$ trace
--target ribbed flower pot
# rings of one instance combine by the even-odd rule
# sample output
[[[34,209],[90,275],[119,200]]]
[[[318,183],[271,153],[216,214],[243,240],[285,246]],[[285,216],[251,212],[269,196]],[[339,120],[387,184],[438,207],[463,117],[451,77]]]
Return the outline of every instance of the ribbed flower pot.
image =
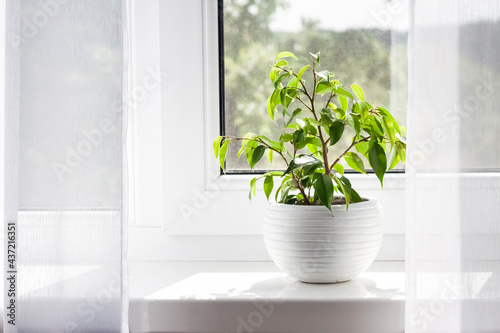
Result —
[[[264,223],[264,239],[267,250],[275,264],[283,271],[289,275],[301,281],[311,283],[335,283],[347,281],[362,273],[371,265],[378,253],[383,237],[383,214],[381,206],[375,198],[365,197],[363,202],[350,204],[347,212],[345,205],[332,205],[333,214],[324,206],[289,205],[272,203],[267,206]]]

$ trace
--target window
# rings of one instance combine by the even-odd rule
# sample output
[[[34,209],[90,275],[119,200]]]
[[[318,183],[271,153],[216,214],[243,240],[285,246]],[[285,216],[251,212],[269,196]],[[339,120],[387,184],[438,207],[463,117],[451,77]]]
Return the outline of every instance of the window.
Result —
[[[294,0],[218,0],[220,22],[219,51],[222,69],[221,96],[224,100],[221,104],[221,131],[229,135],[242,136],[249,132],[260,133],[277,140],[282,123],[273,125],[266,113],[266,102],[272,87],[269,77],[269,68],[275,54],[281,51],[291,51],[301,59],[301,64],[309,63],[308,52],[321,52],[321,68],[332,70],[345,85],[356,83],[363,87],[370,101],[385,107],[391,106],[391,111],[402,124],[406,125],[406,75],[407,71],[406,56],[407,24],[401,17],[407,14],[401,1],[373,0],[340,1],[336,0],[312,0],[308,1]],[[245,173],[250,171],[244,158],[236,159],[237,145],[231,145],[226,165],[226,173]],[[277,158],[274,165],[264,159],[257,165],[256,170],[283,169],[285,164]],[[329,153],[337,157],[350,144],[348,136],[344,136],[344,141],[334,145]],[[401,163],[396,169],[405,170]]]

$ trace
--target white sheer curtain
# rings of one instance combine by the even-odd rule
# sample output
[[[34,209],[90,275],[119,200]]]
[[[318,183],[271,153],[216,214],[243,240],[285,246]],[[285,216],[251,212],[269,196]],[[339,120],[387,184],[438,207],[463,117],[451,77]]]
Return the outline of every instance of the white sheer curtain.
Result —
[[[407,282],[406,332],[500,332],[500,79],[500,0],[412,0],[411,5],[411,24],[409,40],[409,117],[407,170],[408,174],[407,221]]]
[[[6,250],[10,249],[7,242],[16,236],[15,262],[5,261],[6,274],[4,332],[128,332],[127,316],[128,308],[125,256],[126,242],[126,156],[125,143],[126,113],[123,97],[127,89],[127,6],[124,0],[6,0],[6,10],[5,179],[5,226],[15,226],[15,234],[6,232]],[[16,290],[15,296],[8,294],[11,287]],[[15,311],[8,307],[15,303]]]

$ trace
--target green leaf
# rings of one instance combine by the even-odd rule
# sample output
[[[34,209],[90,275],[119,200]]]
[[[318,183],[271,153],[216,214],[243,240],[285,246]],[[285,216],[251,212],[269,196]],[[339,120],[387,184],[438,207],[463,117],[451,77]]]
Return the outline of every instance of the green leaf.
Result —
[[[261,145],[259,145],[259,146],[250,152],[250,155],[247,150],[247,160],[252,170],[255,166],[257,162],[261,161],[260,160],[263,156],[265,152],[265,146]]]
[[[307,121],[307,123],[305,127],[304,128],[305,135],[311,134],[313,135],[317,135],[317,128],[315,126],[311,125],[309,121]]]
[[[357,112],[361,115],[361,118],[362,122],[365,122],[369,114],[369,109],[368,104],[362,101],[358,101],[357,103],[356,101],[356,108]]]
[[[288,167],[284,173],[284,175],[287,174],[295,169],[300,167],[305,168],[312,167],[317,168],[321,166],[322,162],[316,158],[311,156],[303,155],[302,155],[297,158],[292,160],[291,160]]]
[[[352,152],[347,152],[344,158],[347,164],[353,169],[359,172],[367,174],[366,173],[366,172],[363,161],[362,160],[358,155]]]
[[[289,120],[286,124],[285,127],[289,125],[293,120],[296,117],[301,114],[302,110],[303,109],[297,108],[293,111],[293,112]]]
[[[328,130],[331,124],[333,124],[334,119],[330,113],[328,112],[322,112],[321,116],[320,121],[321,126]]]
[[[290,179],[290,177],[289,176],[285,176],[282,181],[275,194],[275,201],[278,202],[278,195],[281,194],[281,198],[286,197],[287,194],[289,190],[287,183]]]
[[[385,133],[391,144],[392,145],[394,145],[396,140],[395,132],[395,128],[393,124],[393,122],[389,117],[383,116],[382,119],[382,126]]]
[[[271,164],[272,166],[273,164],[273,152],[275,152],[271,149],[268,149],[267,152],[267,157],[269,161]]]
[[[355,145],[355,149],[361,154],[365,156],[366,156],[369,150],[370,146],[369,142],[363,141],[364,142],[360,142]]]
[[[330,141],[330,145],[333,145],[337,143],[341,138],[343,134],[345,127],[344,123],[341,121],[336,121],[330,126],[329,131]]]
[[[316,88],[315,93],[318,94],[322,95],[328,92],[332,92],[334,89],[334,85],[330,82],[324,81],[322,81],[318,83]]]
[[[360,86],[356,85],[357,84],[353,84],[352,83],[351,88],[357,97],[362,101],[366,100],[365,99],[364,93]]]
[[[383,188],[383,178],[387,169],[387,161],[384,149],[375,141],[368,154],[370,164],[375,173],[379,179]]]
[[[274,85],[275,89],[279,89],[282,81],[290,76],[290,73],[286,72],[281,74],[280,74],[278,78],[274,81]]]
[[[306,145],[307,149],[314,155],[316,155],[319,151],[318,147],[316,145],[312,144],[311,145],[310,143]]]
[[[401,139],[400,140],[404,142],[405,143],[406,143],[407,131],[405,127],[401,126],[399,126]],[[396,125],[398,123],[393,120]]]
[[[359,136],[361,129],[360,121],[360,117],[357,115],[350,113],[352,114],[347,114],[346,117],[348,123],[355,131],[357,136]]]
[[[221,140],[222,140],[222,136],[220,136],[216,138],[213,143],[213,149],[215,157],[216,158],[218,158],[220,146]]]
[[[319,52],[315,54],[314,54],[310,52],[309,53],[310,55],[312,60],[318,64],[319,66],[320,62],[320,52]]]
[[[320,126],[321,124],[320,122],[313,118],[304,118],[308,123],[314,126]]]
[[[297,119],[296,121],[300,128],[304,129],[304,126],[305,128],[307,124],[305,120],[303,119]]]
[[[304,166],[302,169],[302,177],[307,176],[312,176],[315,172],[317,168],[321,166],[320,164],[309,164],[311,165]],[[301,181],[307,181],[308,178],[304,179]],[[304,187],[306,187],[308,186],[305,186],[303,183]]]
[[[391,150],[391,152],[389,160],[389,170],[391,170],[395,167],[396,167],[400,160],[399,154],[397,150],[399,149],[394,146],[393,147]]]
[[[280,103],[279,101],[276,105],[281,104],[285,108],[287,108],[293,100],[294,96],[296,96],[296,88],[282,88],[280,92]]]
[[[309,144],[316,145],[314,146],[321,147],[322,149],[322,144],[321,140],[317,137],[307,137],[306,140],[308,143]]]
[[[283,59],[281,60],[277,62],[276,62],[275,66],[282,67],[287,65],[288,64],[286,60]]]
[[[280,70],[273,67],[270,72],[269,75],[271,82],[273,82],[274,83],[277,77],[277,72],[278,74]]]
[[[291,134],[289,133],[284,133],[280,136],[279,141],[282,142],[288,142],[293,140],[293,138]]]
[[[244,146],[240,148],[237,153],[237,158],[239,159],[241,155],[245,150],[247,148]]]
[[[263,184],[265,194],[267,198],[268,201],[269,199],[269,197],[273,189],[274,185],[274,181],[272,176],[266,176],[264,182],[264,186]]]
[[[266,104],[267,112],[267,113],[272,120],[274,120],[274,114],[276,106],[275,106],[273,102],[273,98],[274,92],[273,93],[267,100],[267,106]]]
[[[251,132],[248,132],[242,137],[246,140],[242,140],[242,142],[241,146],[244,146],[248,140],[249,139],[251,139],[254,135],[255,137],[255,134]]]
[[[241,147],[238,151],[237,156],[237,158],[239,158],[243,152],[244,151],[245,151],[249,142],[251,142],[250,147],[248,148],[252,148],[252,145],[254,145],[253,148],[257,147],[257,142],[253,140],[248,140],[251,138],[255,135],[255,134],[251,132],[247,132],[243,137],[244,138],[241,143]]]
[[[316,180],[314,184],[314,188],[322,204],[326,207],[331,211],[331,207],[333,200],[333,185],[332,180],[329,175],[323,174]]]
[[[342,182],[346,187],[347,191],[349,193],[349,197],[350,196],[352,188],[352,186],[350,182],[346,177],[342,176],[341,178],[340,176],[340,179]]]
[[[378,135],[382,138],[384,137],[384,130],[380,122],[373,116],[369,116],[369,118],[371,125],[372,130]]]
[[[400,159],[404,164],[406,160],[406,148],[402,149],[400,149],[398,150],[398,154],[400,158]]]
[[[394,128],[398,134],[402,134],[403,130],[404,129],[400,128],[397,122],[389,111],[384,108],[380,107],[376,107],[376,109],[380,111],[380,112],[383,116],[387,117],[392,120]]]
[[[333,168],[333,169],[339,173],[339,174],[344,175],[344,167],[340,164],[335,164]]]
[[[252,139],[253,140],[248,140],[246,144],[246,147],[247,153],[251,150],[256,148],[258,146],[258,142],[257,141]]]
[[[327,70],[322,70],[324,71],[316,72],[316,75],[325,80],[328,82],[329,82],[330,76],[331,73]],[[333,77],[333,74],[332,75]]]
[[[263,135],[259,135],[255,137],[259,139],[263,142],[275,150],[280,151],[282,150],[282,147],[279,142],[272,140],[267,137]]]
[[[287,87],[292,88],[296,88],[298,86],[299,80],[297,77],[294,77],[288,82]]]
[[[267,101],[267,110],[269,115],[272,120],[274,120],[275,110],[277,105],[280,104],[281,100],[280,99],[280,89],[275,89]]]
[[[299,80],[300,82],[300,80],[307,69],[311,67],[310,65],[305,65],[307,66],[302,67],[299,72],[297,76]]]
[[[360,202],[362,202],[362,198],[359,195],[355,190],[351,188],[351,202],[355,203]]]
[[[335,92],[338,96],[342,96],[348,98],[353,99],[353,95],[348,91],[341,87],[337,87],[335,90]]]
[[[293,145],[297,145],[300,142],[304,140],[304,138],[305,134],[303,129],[300,129],[296,131],[292,134],[293,140],[292,138],[292,143]]]
[[[336,113],[337,117],[337,119],[345,119],[345,111],[343,109],[339,108],[338,108],[333,111]]]
[[[230,143],[230,140],[225,140],[222,145],[219,152],[219,159],[222,170],[224,170],[224,167],[226,155],[229,143]]]
[[[275,62],[280,59],[285,58],[293,58],[297,60],[298,60],[296,56],[292,53],[287,51],[285,51],[277,54],[275,58]]]
[[[350,199],[350,188],[349,189],[339,178],[335,177],[334,178],[334,179],[338,186],[342,194],[344,194],[344,195],[346,202],[346,210],[348,210]],[[343,177],[341,178],[345,179],[347,178]],[[349,188],[350,186],[350,184],[349,182]]]
[[[348,106],[348,102],[346,97],[339,95],[337,95],[337,98],[339,102],[340,106],[340,107],[344,112],[347,111]]]
[[[275,201],[278,202],[278,196],[280,193],[283,187],[283,185],[280,185],[276,191],[275,194]]]
[[[283,175],[284,177],[284,175],[289,173],[293,171],[295,168],[299,167],[295,162],[295,160],[291,160],[289,164],[287,169],[285,171]]]
[[[254,178],[252,180],[251,178],[250,185],[249,198],[251,201],[252,195],[252,193],[255,198],[256,194],[256,180],[258,179]]]

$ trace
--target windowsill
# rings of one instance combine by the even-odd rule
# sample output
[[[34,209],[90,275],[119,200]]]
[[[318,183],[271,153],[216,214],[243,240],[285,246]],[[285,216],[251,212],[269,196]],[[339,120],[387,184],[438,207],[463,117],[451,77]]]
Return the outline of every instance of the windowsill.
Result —
[[[298,282],[282,273],[270,262],[131,262],[129,266],[131,284],[130,289],[130,332],[260,332],[317,333],[332,332],[332,327],[343,333],[404,332],[404,262],[375,262],[368,271],[352,281],[339,284],[315,285]]]

